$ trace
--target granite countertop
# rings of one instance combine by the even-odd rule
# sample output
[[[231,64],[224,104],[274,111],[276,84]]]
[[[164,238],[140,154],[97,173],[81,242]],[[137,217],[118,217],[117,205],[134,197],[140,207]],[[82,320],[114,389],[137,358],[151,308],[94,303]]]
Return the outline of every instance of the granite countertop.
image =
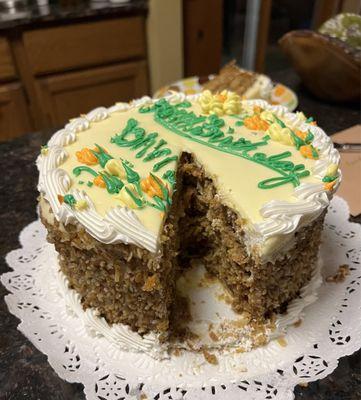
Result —
[[[106,18],[144,14],[148,13],[148,0],[116,0],[112,1],[106,0],[60,0],[39,6],[34,0],[28,0],[28,4],[23,4],[19,2],[21,0],[8,0],[16,2],[14,7],[10,11],[0,4],[0,31],[4,32],[25,29],[29,29],[47,26],[57,24],[67,24],[91,19]]]
[[[3,300],[6,290],[0,284],[0,400],[18,400],[22,399],[33,400],[75,400],[84,398],[81,384],[71,384],[60,379],[54,372],[43,355],[17,330],[18,319],[9,313]],[[22,228],[37,218],[36,211],[37,190],[36,192],[37,175],[35,159],[42,144],[46,143],[51,133],[45,131],[27,135],[10,142],[0,144],[0,155],[2,175],[0,182],[0,224],[2,231],[0,243],[0,274],[8,270],[4,257],[10,251],[19,247],[18,235]],[[327,378],[310,384],[306,387],[296,387],[296,400],[355,400],[361,398],[361,352],[357,351],[354,355],[341,359],[338,368]],[[273,75],[273,79],[288,85],[298,93],[300,108],[308,115],[312,115],[325,130],[331,134],[359,123],[359,112],[358,105],[345,105],[327,104],[314,98],[301,87],[295,74],[290,69]],[[352,220],[361,223],[361,217]]]

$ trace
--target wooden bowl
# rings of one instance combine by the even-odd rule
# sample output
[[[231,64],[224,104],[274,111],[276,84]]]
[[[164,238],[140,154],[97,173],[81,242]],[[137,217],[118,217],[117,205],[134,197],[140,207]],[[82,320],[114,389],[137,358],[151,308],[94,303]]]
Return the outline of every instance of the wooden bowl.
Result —
[[[360,83],[361,61],[360,52],[358,52],[340,40],[312,31],[306,30],[299,30],[289,32],[282,37],[279,41],[281,48],[289,58],[294,68],[301,78],[305,86],[316,96],[323,99],[334,101],[353,101],[360,98]]]

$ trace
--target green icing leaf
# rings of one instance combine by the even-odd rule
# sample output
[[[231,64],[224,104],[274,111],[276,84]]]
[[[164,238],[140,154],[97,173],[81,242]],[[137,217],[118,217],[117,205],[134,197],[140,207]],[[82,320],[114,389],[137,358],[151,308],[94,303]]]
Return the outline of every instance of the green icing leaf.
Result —
[[[76,204],[76,200],[73,195],[69,194],[68,194],[64,196],[64,202],[70,206],[72,207]]]
[[[102,147],[96,144],[94,145],[98,148],[98,152],[91,150],[91,151],[97,158],[102,168],[104,168],[107,162],[111,159],[113,159],[113,157],[107,153],[105,151]]]
[[[140,178],[139,174],[135,171],[124,161],[122,161],[122,164],[125,170],[127,177],[127,181],[130,183],[134,183],[139,181],[140,179]]]
[[[79,176],[82,172],[87,172],[94,176],[94,177],[98,176],[98,173],[94,170],[91,168],[87,166],[78,166],[73,169],[73,173],[75,176]]]

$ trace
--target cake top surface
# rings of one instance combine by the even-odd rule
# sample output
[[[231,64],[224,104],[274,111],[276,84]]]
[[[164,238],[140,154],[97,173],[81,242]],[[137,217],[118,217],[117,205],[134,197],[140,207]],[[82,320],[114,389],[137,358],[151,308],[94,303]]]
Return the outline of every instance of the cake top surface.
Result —
[[[262,100],[242,101],[236,94],[226,91],[215,95],[206,90],[200,95],[188,96],[178,93],[156,100],[145,97],[130,103],[118,103],[109,109],[100,108],[73,120],[61,130],[55,133],[47,145],[42,148],[38,163],[40,173],[39,190],[49,202],[56,219],[66,224],[78,221],[96,239],[105,243],[123,242],[136,244],[153,252],[157,251],[158,238],[171,203],[175,184],[177,163],[183,151],[191,153],[213,181],[223,203],[236,211],[242,219],[251,247],[256,246],[260,255],[266,257],[275,252],[287,236],[292,236],[298,227],[317,217],[328,204],[330,196],[339,182],[339,156],[326,134],[302,113],[290,113],[283,107],[270,105]]]

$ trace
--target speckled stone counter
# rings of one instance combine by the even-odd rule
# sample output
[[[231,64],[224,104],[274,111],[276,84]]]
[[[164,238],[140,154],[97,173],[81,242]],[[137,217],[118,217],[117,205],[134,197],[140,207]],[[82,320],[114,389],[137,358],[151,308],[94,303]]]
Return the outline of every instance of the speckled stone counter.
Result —
[[[34,2],[30,2],[26,5],[16,2],[15,7],[10,11],[0,4],[0,31],[14,31],[24,29],[29,29],[56,24],[66,24],[88,20],[103,18],[110,18],[135,14],[148,13],[148,0],[136,0],[117,2],[113,2],[106,0],[65,0],[39,6]]]
[[[16,328],[19,321],[9,313],[3,299],[6,291],[0,284],[0,400],[73,400],[84,399],[82,385],[68,383],[60,379],[53,371],[46,359]],[[37,175],[35,160],[41,146],[49,137],[51,132],[32,133],[11,142],[0,144],[0,165],[2,173],[0,181],[0,224],[1,228],[0,241],[0,274],[8,270],[4,257],[10,250],[19,247],[18,234],[23,227],[36,219],[36,203],[37,193],[36,189]],[[351,356],[341,359],[338,368],[327,378],[304,387],[296,387],[295,399],[320,400],[357,400],[361,398],[361,351]],[[312,115],[325,130],[330,134],[359,123],[359,112],[358,105],[347,105],[325,104],[313,98],[300,86],[293,72],[288,70],[280,72],[272,78],[293,87],[299,95],[300,108],[308,115]],[[361,216],[352,220],[361,223]]]

